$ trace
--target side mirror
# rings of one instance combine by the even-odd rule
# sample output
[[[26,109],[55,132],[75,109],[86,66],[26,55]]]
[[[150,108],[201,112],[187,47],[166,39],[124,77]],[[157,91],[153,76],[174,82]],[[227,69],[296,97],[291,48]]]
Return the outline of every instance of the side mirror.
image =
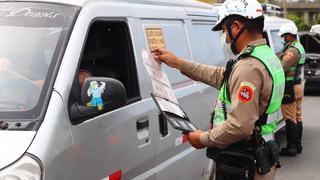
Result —
[[[86,79],[81,89],[81,103],[77,103],[72,105],[70,114],[72,121],[76,120],[78,122],[82,122],[85,118],[89,118],[107,112],[111,111],[120,107],[126,104],[127,100],[127,96],[126,91],[123,84],[119,81],[115,79],[103,77],[91,77]]]

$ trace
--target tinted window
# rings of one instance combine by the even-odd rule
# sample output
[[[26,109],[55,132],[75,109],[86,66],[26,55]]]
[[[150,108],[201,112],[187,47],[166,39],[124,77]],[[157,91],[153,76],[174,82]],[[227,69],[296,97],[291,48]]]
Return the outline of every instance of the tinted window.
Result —
[[[99,77],[107,77],[115,79],[120,81],[124,86],[126,90],[127,95],[128,103],[134,102],[136,100],[140,97],[135,62],[133,54],[131,41],[126,23],[122,22],[114,22],[96,21],[91,25],[86,42],[83,53],[79,70],[81,75],[88,74],[88,76]],[[81,80],[77,83],[82,87],[83,80],[79,79]],[[80,96],[76,98],[79,100]]]

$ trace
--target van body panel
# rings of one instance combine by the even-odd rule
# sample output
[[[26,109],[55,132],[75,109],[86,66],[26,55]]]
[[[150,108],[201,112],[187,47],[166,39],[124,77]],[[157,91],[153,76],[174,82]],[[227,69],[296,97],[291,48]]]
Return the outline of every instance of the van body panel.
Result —
[[[217,17],[217,12],[212,6],[194,2],[178,0],[174,1],[97,1],[74,0],[66,2],[82,7],[71,33],[55,82],[51,97],[45,117],[30,147],[27,152],[37,157],[42,162],[44,173],[43,179],[106,179],[114,173],[121,172],[122,179],[148,179],[152,180],[183,179],[199,179],[206,176],[209,162],[205,155],[205,150],[196,150],[187,143],[181,132],[174,129],[167,123],[168,133],[164,135],[161,134],[159,111],[150,96],[153,91],[151,82],[142,60],[142,50],[149,50],[148,40],[146,36],[146,27],[160,27],[163,32],[166,47],[181,57],[198,62],[222,66],[224,64],[222,51],[217,51],[215,45],[219,37],[217,33],[211,31],[211,27],[215,24]],[[77,77],[77,73],[91,25],[97,20],[109,22],[116,21],[124,22],[128,27],[137,72],[140,96],[137,101],[112,111],[97,116],[80,123],[72,125],[70,118],[70,96],[72,89],[72,83]],[[179,102],[195,125],[200,129],[205,130],[209,129],[210,112],[213,110],[218,91],[207,85],[201,84],[186,77],[176,70],[163,66],[169,78]],[[206,47],[207,41],[202,45],[203,39],[198,39],[199,34],[212,33],[209,37],[204,40],[213,38],[213,50]],[[140,122],[148,122],[147,127],[140,129],[136,125]],[[59,0],[55,0],[51,2],[65,3]],[[209,27],[208,31],[199,31]],[[168,7],[174,4],[178,7]],[[196,24],[200,25],[195,29]],[[147,4],[138,4],[142,2]]]
[[[18,159],[24,154],[30,145],[36,133],[35,131],[0,131],[0,141],[2,145],[0,149],[0,154],[2,155],[0,163],[0,169],[4,168]]]
[[[76,161],[75,160],[75,150],[73,140],[70,129],[70,122],[67,115],[63,100],[62,100],[60,95],[55,91],[53,91],[50,102],[48,106],[47,113],[44,120],[35,137],[30,147],[27,152],[34,155],[40,159],[42,163],[44,172],[43,176],[45,180],[68,179],[77,179],[75,176]]]
[[[184,9],[183,9],[179,7],[166,7],[162,6],[146,5],[138,4],[140,5],[134,4],[127,4],[132,8],[133,14],[134,12],[134,17],[140,18],[144,18],[151,19],[151,18],[158,19],[186,19],[187,17],[185,13]],[[163,8],[166,8],[166,13],[163,12]]]
[[[156,5],[175,6],[195,7],[206,9],[211,9],[212,6],[206,3],[204,3],[192,0],[146,0],[105,0],[105,2],[109,2],[126,3],[128,2],[132,3],[147,4]],[[43,2],[50,2],[63,4],[67,4],[81,6],[86,6],[84,5],[94,2],[98,2],[102,0],[68,0],[67,2],[64,0],[26,0],[24,1]]]
[[[101,115],[75,126],[71,126],[76,149],[83,153],[77,154],[77,179],[102,179],[120,170],[124,179],[131,179],[154,167],[155,151],[155,126],[158,116],[153,102],[150,98],[148,101],[139,101],[135,103]],[[130,7],[111,3],[93,3],[83,8],[80,14],[70,39],[62,65],[56,83],[56,88],[61,94],[67,105],[71,85],[77,68],[74,64],[78,64],[81,54],[84,42],[91,22],[98,19],[109,21],[122,21],[127,23],[131,36],[135,31],[131,32],[132,27],[136,27],[134,19],[132,18],[133,14]],[[149,127],[142,130],[137,129],[137,121],[149,121]],[[132,43],[135,51],[139,46],[139,41]],[[155,179],[155,175],[151,174],[145,179]],[[135,53],[135,57],[138,57],[141,52]]]
[[[154,167],[155,147],[155,128],[157,114],[152,110],[153,102],[151,101],[141,101],[108,113],[102,115],[78,125],[72,127],[73,135],[76,147],[81,149],[82,154],[77,155],[78,165],[79,169],[77,173],[80,177],[77,179],[100,179],[112,174],[120,170],[122,171],[124,179],[130,179]],[[149,127],[143,130],[137,130],[136,123],[142,120],[149,121]],[[147,179],[154,179],[154,175],[150,175]]]

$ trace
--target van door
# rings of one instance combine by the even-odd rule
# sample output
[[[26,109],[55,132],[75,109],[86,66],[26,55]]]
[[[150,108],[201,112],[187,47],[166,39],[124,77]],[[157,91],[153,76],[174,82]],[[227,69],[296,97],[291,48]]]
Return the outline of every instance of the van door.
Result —
[[[131,179],[145,172],[154,167],[155,158],[155,139],[153,130],[156,125],[157,114],[151,105],[142,101],[140,92],[132,40],[129,26],[131,26],[130,22],[127,18],[122,16],[130,13],[130,9],[125,6],[120,6],[106,5],[99,2],[96,6],[91,5],[84,9],[77,22],[75,31],[81,31],[81,28],[87,28],[87,34],[84,42],[81,55],[74,80],[69,99],[69,110],[72,105],[77,103],[85,106],[86,103],[81,102],[80,94],[82,79],[89,76],[98,77],[107,77],[119,80],[124,86],[126,90],[128,100],[126,105],[117,109],[110,111],[105,107],[106,113],[83,119],[76,119],[71,121],[73,125],[71,128],[74,140],[78,168],[77,175],[77,179]],[[155,179],[155,175],[151,174],[143,179]],[[76,36],[70,39],[82,38],[86,36]]]
[[[168,130],[167,133],[161,133],[162,126],[161,125],[163,121],[160,116],[159,121],[159,125],[160,133],[157,133],[156,146],[156,175],[158,180],[179,179],[192,180],[201,178],[206,160],[205,154],[205,150],[196,150],[187,143],[187,138],[179,131],[174,129],[165,122],[164,126],[167,126]],[[205,120],[208,126],[208,121],[203,116],[209,116],[209,108],[202,108],[197,102],[202,103],[206,96],[203,93],[202,89],[194,81],[183,75],[177,70],[164,65],[163,67],[168,77],[180,104],[185,108],[187,113],[197,125],[202,125],[202,123],[196,122],[200,120]],[[164,46],[178,56],[188,59],[191,59],[191,55],[190,46],[185,27],[185,23],[183,19],[178,19],[178,15],[175,19],[141,19],[142,26],[144,30],[145,43],[147,50],[150,45],[148,34],[152,28],[162,32],[164,41]],[[197,127],[202,128],[202,126]]]

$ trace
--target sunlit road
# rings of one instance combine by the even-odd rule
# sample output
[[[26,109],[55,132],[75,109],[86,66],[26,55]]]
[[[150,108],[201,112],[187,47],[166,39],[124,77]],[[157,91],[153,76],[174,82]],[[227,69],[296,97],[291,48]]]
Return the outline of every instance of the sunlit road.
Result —
[[[320,180],[320,93],[314,94],[310,95],[304,97],[303,105],[303,109],[302,113],[304,123],[303,142],[303,153],[295,157],[280,157],[283,164],[282,168],[279,169],[275,180]]]

